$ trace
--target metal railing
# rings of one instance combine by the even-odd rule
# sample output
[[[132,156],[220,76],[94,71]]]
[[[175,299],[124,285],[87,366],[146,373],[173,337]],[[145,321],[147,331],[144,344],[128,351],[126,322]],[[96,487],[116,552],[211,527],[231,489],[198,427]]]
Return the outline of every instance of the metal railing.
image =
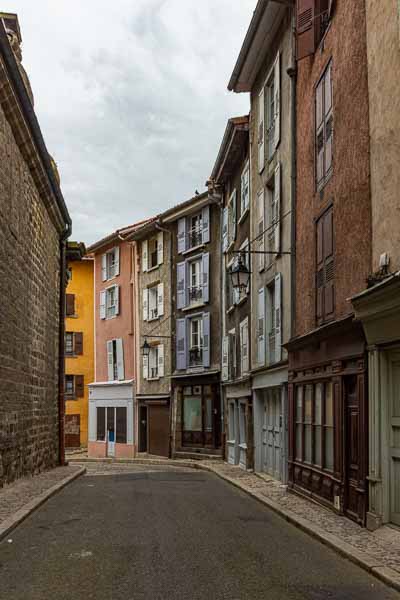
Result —
[[[189,296],[189,302],[197,302],[202,300],[203,294],[202,286],[192,286],[188,288]]]
[[[202,231],[199,227],[198,229],[194,229],[188,232],[188,248],[192,248],[198,246],[202,244]]]
[[[189,365],[190,367],[197,366],[202,366],[203,362],[203,349],[200,347],[196,348],[191,348],[189,351]]]

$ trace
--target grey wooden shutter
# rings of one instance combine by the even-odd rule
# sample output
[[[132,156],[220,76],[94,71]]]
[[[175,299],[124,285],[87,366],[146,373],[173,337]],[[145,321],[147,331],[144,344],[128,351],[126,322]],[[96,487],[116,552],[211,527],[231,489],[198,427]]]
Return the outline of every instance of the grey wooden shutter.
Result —
[[[165,345],[161,344],[157,346],[158,353],[157,351],[158,369],[158,376],[160,377],[164,377],[164,346]]]
[[[297,0],[297,45],[297,60],[300,60],[314,53],[316,45],[315,26],[315,16],[316,0]]]
[[[281,166],[279,162],[275,168],[274,179],[274,197],[273,204],[274,202],[273,218],[275,222],[274,229],[274,249],[277,255],[281,250]]]
[[[84,376],[82,375],[76,375],[75,378],[75,394],[77,398],[83,398],[84,396]]]
[[[187,247],[186,222],[186,218],[184,217],[178,220],[178,253],[181,253],[185,251]]]
[[[281,73],[280,62],[280,53],[278,52],[275,62],[274,69],[274,105],[275,115],[273,116],[274,120],[274,136],[273,145],[275,151],[280,141],[280,116],[281,110],[280,106],[281,102],[281,78],[280,71]]]
[[[265,254],[263,254],[265,247],[265,232],[264,234],[265,226],[265,196],[264,189],[262,189],[258,192],[257,201],[257,240],[258,250],[261,254],[258,254],[258,266],[260,272],[265,268]]]
[[[257,347],[257,360],[258,364],[263,365],[265,364],[265,288],[263,287],[258,290],[258,316]]]
[[[106,291],[104,290],[100,292],[100,305],[99,303],[100,309],[100,319],[105,319],[106,317]]]
[[[327,69],[324,79],[324,108],[325,130],[325,175],[328,174],[332,166],[333,125],[332,102],[332,64],[330,64]]]
[[[164,315],[164,285],[165,284],[161,283],[158,286],[157,292],[158,304],[157,313],[159,317]]]
[[[163,259],[164,251],[163,253],[164,247],[164,239],[163,232],[159,231],[157,235],[157,264],[160,265],[163,263]]]
[[[177,308],[180,309],[184,308],[186,305],[186,262],[184,261],[177,264]]]
[[[116,342],[117,367],[118,376],[118,380],[124,380],[124,363],[123,344],[123,340],[121,339],[117,339]]]
[[[317,223],[316,233],[317,241],[317,253],[316,286],[316,312],[317,324],[319,325],[323,322],[324,308],[324,262],[323,239],[323,218],[320,218]]]
[[[185,370],[187,366],[187,354],[186,331],[186,318],[177,319],[176,324],[176,370]]]
[[[142,300],[143,320],[147,321],[149,317],[149,304],[148,300],[149,292],[148,288],[144,288],[142,292]]]
[[[237,229],[237,190],[235,189],[233,194],[232,201],[232,223],[233,229],[231,237],[230,235],[230,240],[234,240],[236,239]]]
[[[259,94],[258,101],[258,170],[260,173],[263,171],[265,162],[265,105],[264,86]]]
[[[282,359],[282,277],[280,272],[275,277],[275,340],[275,361],[278,362]]]
[[[202,257],[202,275],[203,279],[202,284],[202,299],[205,303],[209,302],[209,253],[205,253]]]
[[[119,246],[118,246],[114,248],[114,265],[115,263],[114,269],[114,273],[115,275],[119,275],[120,273],[120,250]]]
[[[83,333],[81,332],[75,332],[74,335],[74,353],[77,355],[82,355],[83,353]]]
[[[149,371],[148,362],[149,364],[149,357],[147,356],[143,356],[143,379],[146,380],[148,379]]]
[[[324,272],[324,319],[328,320],[334,317],[334,284],[335,270],[334,259],[333,236],[333,212],[331,208],[324,216],[323,233]]]
[[[142,270],[143,272],[147,272],[148,268],[148,240],[144,240],[142,243]]]
[[[105,253],[101,256],[102,272],[102,281],[106,281],[107,279],[107,256]]]
[[[222,246],[223,252],[226,252],[228,247],[228,207],[223,208],[223,214],[222,235]]]
[[[210,313],[203,313],[203,366],[207,368],[210,366]]]
[[[119,292],[119,286],[115,286],[115,314],[118,315],[120,311]]]
[[[205,243],[209,243],[210,241],[210,208],[208,204],[207,206],[203,207],[202,212],[202,242]]]
[[[324,114],[323,99],[324,83],[323,78],[319,83],[316,89],[315,106],[316,141],[316,174],[317,186],[323,181],[324,175],[324,148],[325,144],[324,135],[324,121],[325,123]]]
[[[66,316],[74,316],[75,314],[75,295],[73,294],[66,294]]]
[[[221,375],[222,381],[227,381],[229,378],[229,336],[224,336],[222,340],[222,371]]]
[[[113,341],[107,341],[107,356],[108,376],[108,380],[113,382],[114,378],[113,359]]]

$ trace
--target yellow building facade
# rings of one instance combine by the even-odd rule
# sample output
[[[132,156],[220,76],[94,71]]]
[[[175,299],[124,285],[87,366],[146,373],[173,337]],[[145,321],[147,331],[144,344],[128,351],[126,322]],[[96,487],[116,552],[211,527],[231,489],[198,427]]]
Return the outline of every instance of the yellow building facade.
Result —
[[[69,242],[67,254],[69,275],[69,281],[66,292],[65,347],[65,447],[70,448],[87,447],[88,437],[88,384],[94,381],[94,271],[94,262],[92,258],[85,256],[85,248],[83,244]]]

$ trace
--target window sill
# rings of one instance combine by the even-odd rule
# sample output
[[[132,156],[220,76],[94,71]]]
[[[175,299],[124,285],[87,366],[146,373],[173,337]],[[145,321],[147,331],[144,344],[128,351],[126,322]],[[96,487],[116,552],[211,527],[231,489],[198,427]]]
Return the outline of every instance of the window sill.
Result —
[[[184,312],[186,312],[190,310],[197,309],[201,308],[206,306],[206,303],[202,302],[198,302],[200,303],[194,303],[181,309]]]
[[[245,443],[240,443],[242,444],[238,444],[239,448],[245,450],[247,450],[247,444]]]
[[[77,314],[69,315],[66,314],[65,317],[68,318],[74,319],[78,319],[80,317]]]
[[[185,255],[186,255],[196,250],[198,250],[205,247],[205,244],[203,243],[200,244],[187,249],[180,254]]]
[[[235,241],[235,239],[234,239],[230,241],[226,250],[226,253],[228,253],[233,249]]]
[[[104,322],[104,320],[108,321],[109,320],[115,319],[118,315],[114,315],[112,316],[108,316],[103,319],[100,320],[103,320]]]
[[[249,207],[247,207],[240,217],[238,221],[238,224],[242,224],[246,219],[250,211]]]
[[[244,304],[245,301],[247,301],[248,295],[248,293],[246,293],[246,295],[241,298],[236,304],[236,306],[240,306],[240,305]]]
[[[159,376],[155,377],[147,378],[146,381],[153,382],[151,381],[156,381],[160,380],[160,378],[162,377]]]
[[[160,316],[149,318],[148,317],[147,322],[151,322],[159,320],[161,318],[161,314]]]
[[[321,181],[320,183],[317,183],[316,188],[316,193],[320,194],[323,193],[326,186],[330,180],[333,174],[333,168],[332,166],[330,170]]]
[[[64,357],[67,358],[78,358],[78,355],[76,354],[64,354]]]
[[[227,314],[231,314],[234,310],[235,309],[235,305],[231,305],[226,311]]]
[[[79,399],[77,397],[65,396],[65,400],[68,401],[75,401]]]
[[[104,284],[107,284],[115,279],[120,275],[118,274],[117,274],[113,276],[104,280],[103,281]]]
[[[157,265],[147,269],[148,270],[144,272],[148,273],[154,271],[159,268],[160,265],[159,264]]]

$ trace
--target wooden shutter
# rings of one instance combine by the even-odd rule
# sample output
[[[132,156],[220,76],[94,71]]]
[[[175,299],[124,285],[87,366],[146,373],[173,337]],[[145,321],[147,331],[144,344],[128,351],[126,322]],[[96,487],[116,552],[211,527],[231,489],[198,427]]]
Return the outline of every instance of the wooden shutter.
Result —
[[[157,351],[158,369],[158,376],[160,377],[164,377],[164,346],[165,345],[161,344],[157,347],[158,353]]]
[[[334,285],[335,269],[334,258],[333,235],[333,212],[331,208],[324,216],[323,235],[324,263],[324,319],[328,320],[334,317]]]
[[[231,199],[232,205],[232,225],[233,229],[232,234],[230,237],[230,241],[234,240],[236,239],[237,227],[237,190],[235,189],[233,193],[232,200]]]
[[[83,333],[81,332],[75,332],[74,335],[74,353],[77,355],[82,355],[83,353]]]
[[[159,265],[163,263],[164,238],[163,233],[161,230],[157,235],[157,264]]]
[[[157,300],[158,305],[157,309],[157,313],[159,317],[164,315],[164,285],[165,284],[162,283],[158,284],[157,292],[157,294],[158,302]]]
[[[143,356],[143,379],[147,380],[149,371],[148,369],[149,357],[147,356]]]
[[[324,109],[325,131],[325,175],[328,174],[332,166],[332,156],[333,134],[333,124],[332,101],[332,64],[330,64],[327,69],[324,79]]]
[[[178,220],[178,253],[181,253],[185,251],[187,247],[186,242],[187,242],[186,229],[186,218],[184,217]]]
[[[114,273],[115,275],[119,275],[120,273],[120,250],[119,246],[118,246],[114,248],[114,265],[115,263],[114,269]]]
[[[208,204],[207,206],[203,207],[202,212],[202,242],[205,243],[209,243],[210,241],[210,208]]]
[[[222,235],[222,246],[223,252],[226,252],[228,247],[228,207],[223,208],[223,214]]]
[[[224,336],[222,342],[222,370],[221,377],[223,381],[227,381],[229,378],[229,336]]]
[[[184,308],[186,305],[186,262],[184,261],[177,264],[177,308],[180,309]]]
[[[257,199],[257,239],[257,247],[258,251],[263,252],[265,249],[265,232],[264,234],[265,226],[264,218],[265,212],[265,198],[264,189],[261,189],[258,194]],[[262,271],[265,267],[265,254],[259,254],[258,259],[259,271]]]
[[[75,394],[77,398],[83,398],[84,396],[84,376],[82,375],[76,375],[75,378]]]
[[[280,90],[281,82],[280,53],[278,52],[275,62],[274,67],[274,105],[275,115],[273,116],[274,120],[274,135],[273,146],[275,151],[280,141],[280,117],[281,109],[280,105],[281,101],[281,88]]]
[[[66,316],[74,316],[75,314],[75,295],[73,294],[66,294]]]
[[[207,368],[210,366],[210,313],[204,313],[203,316],[203,366]]]
[[[275,361],[277,362],[281,361],[282,357],[282,277],[280,272],[275,277],[275,285],[274,290],[275,298],[274,302],[275,310]]]
[[[209,302],[209,253],[205,253],[202,257],[202,275],[203,279],[202,284],[202,299],[205,303]]]
[[[325,146],[324,127],[325,120],[324,117],[324,78],[319,83],[316,89],[315,108],[316,139],[316,177],[317,185],[319,185],[323,179],[325,174],[324,165],[324,150]]]
[[[323,308],[324,286],[324,264],[323,241],[323,217],[317,221],[317,238],[316,243],[317,247],[316,276],[316,309],[317,325],[321,324],[323,319]]]
[[[108,376],[108,380],[113,382],[114,378],[113,359],[113,341],[107,341],[107,356]]]
[[[144,240],[142,243],[142,271],[145,272],[148,270],[148,240]]]
[[[119,294],[119,286],[114,286],[115,288],[115,315],[118,315],[120,311]]]
[[[257,360],[258,364],[263,365],[265,364],[265,288],[263,287],[258,290],[258,309],[257,338]]]
[[[176,370],[185,370],[187,365],[187,356],[186,345],[187,347],[186,338],[186,318],[177,319],[176,324]]]
[[[275,222],[274,229],[274,247],[276,254],[279,254],[281,250],[281,166],[279,162],[275,168],[274,179],[274,198],[273,203],[274,207],[273,214],[273,218]]]
[[[105,319],[106,317],[106,291],[104,290],[100,292],[100,319]]]
[[[107,279],[107,256],[105,252],[101,257],[101,261],[102,277],[102,281],[106,281]]]
[[[300,60],[314,53],[316,46],[315,24],[316,0],[297,0],[297,56],[297,60]]]
[[[116,342],[116,346],[117,366],[118,380],[122,381],[123,379],[124,381],[124,363],[123,344],[123,340],[121,339],[117,339]]]
[[[143,321],[147,321],[149,317],[149,303],[148,299],[149,295],[149,291],[148,288],[144,288],[142,292],[142,303],[143,317]]]
[[[258,170],[260,173],[263,171],[265,162],[265,103],[264,86],[259,94],[258,101]]]

